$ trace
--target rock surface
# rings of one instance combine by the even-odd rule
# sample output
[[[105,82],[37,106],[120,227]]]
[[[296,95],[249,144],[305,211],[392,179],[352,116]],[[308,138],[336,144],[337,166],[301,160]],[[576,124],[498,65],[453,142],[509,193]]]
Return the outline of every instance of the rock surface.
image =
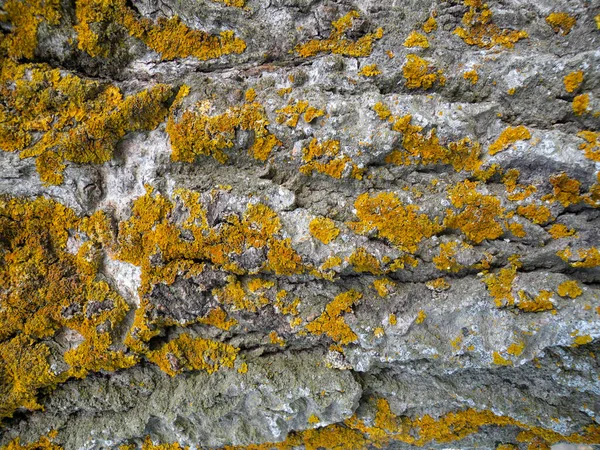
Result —
[[[192,448],[457,448],[542,449],[558,443],[600,445],[600,76],[600,2],[542,0],[537,2],[461,0],[422,1],[326,0],[62,1],[4,0],[0,16],[0,443],[9,449]]]

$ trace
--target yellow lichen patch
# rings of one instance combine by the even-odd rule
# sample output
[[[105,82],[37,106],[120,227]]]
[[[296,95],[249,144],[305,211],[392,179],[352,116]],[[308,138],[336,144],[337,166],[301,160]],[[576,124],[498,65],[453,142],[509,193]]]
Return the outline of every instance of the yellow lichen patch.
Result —
[[[239,349],[227,344],[203,338],[193,338],[189,334],[185,333],[165,344],[160,349],[147,352],[148,359],[156,364],[165,372],[172,376],[187,370],[200,370],[212,373],[223,367],[233,368]]]
[[[320,421],[319,417],[313,414],[307,420],[309,424],[316,424],[320,422]]]
[[[336,296],[325,308],[325,311],[316,319],[306,325],[306,329],[313,334],[318,335],[325,334],[338,343],[342,345],[346,345],[356,341],[358,337],[345,322],[342,316],[343,312],[350,312],[352,307],[362,298],[362,294],[354,290],[350,290]]]
[[[329,140],[321,143],[314,137],[307,147],[303,148],[303,161],[306,163],[299,168],[300,172],[306,175],[310,176],[313,171],[319,172],[338,179],[341,178],[348,164],[352,163],[351,158],[345,155],[339,155],[340,149],[340,143],[336,140]]]
[[[397,318],[395,314],[390,314],[388,318],[388,323],[393,326],[397,324]]]
[[[279,336],[276,331],[271,331],[269,335],[269,341],[271,344],[278,345],[283,348],[286,344],[284,339]]]
[[[549,209],[544,205],[540,205],[531,204],[524,206],[519,206],[516,213],[526,218],[532,222],[536,224],[543,224],[547,222],[552,219],[551,213]]]
[[[570,93],[574,92],[581,84],[583,82],[584,76],[583,71],[575,71],[570,73],[563,78],[563,82],[565,87],[565,90]]]
[[[553,29],[554,33],[559,33],[564,36],[570,33],[571,30],[576,23],[576,18],[567,13],[561,12],[553,12],[546,17],[546,21]]]
[[[376,64],[372,64],[368,65],[362,66],[358,73],[363,76],[368,77],[373,77],[381,74],[382,72],[381,71]]]
[[[8,56],[14,60],[26,59],[30,60],[34,58],[34,53],[37,47],[37,36],[38,28],[43,21],[50,25],[58,25],[61,17],[60,2],[55,0],[7,0],[4,4],[2,9],[5,13],[2,20],[11,24],[12,28],[11,32],[5,36],[4,41],[1,45],[6,46]]]
[[[82,220],[71,210],[54,201],[40,198],[31,201],[0,197],[0,304],[0,386],[0,418],[10,417],[17,408],[36,409],[41,408],[36,399],[38,391],[50,389],[72,377],[83,378],[91,371],[106,370],[110,371],[131,366],[137,362],[137,357],[112,349],[112,333],[124,318],[129,308],[123,299],[104,281],[97,279],[102,253],[101,233],[86,235]],[[60,330],[67,330],[81,342],[63,354],[52,351],[45,341]],[[82,244],[76,254],[67,251],[68,236],[80,234]],[[88,230],[94,222],[99,229],[100,214],[85,222]],[[51,367],[58,362],[67,363],[63,370]]]
[[[573,342],[573,346],[575,347],[588,344],[588,343],[592,342],[593,338],[589,335],[578,335],[574,337]]]
[[[385,331],[383,327],[376,327],[374,330],[374,334],[376,338],[378,338],[382,337],[385,333]]]
[[[227,162],[228,156],[223,151],[234,146],[235,133],[237,129],[254,131],[254,141],[248,151],[256,160],[265,161],[270,155],[274,147],[282,144],[267,128],[269,122],[265,111],[262,105],[255,101],[255,95],[247,95],[245,103],[241,106],[230,107],[222,114],[212,116],[208,114],[211,105],[208,101],[198,102],[194,107],[183,112],[180,119],[176,120],[173,109],[167,123],[166,130],[170,138],[172,150],[171,158],[175,161],[194,162],[198,155],[210,156],[222,163]]]
[[[444,221],[444,226],[450,228],[456,228],[461,230],[469,240],[477,244],[481,243],[484,239],[496,239],[503,234],[503,230],[497,219],[503,219],[505,216],[505,210],[501,206],[500,200],[494,196],[481,194],[476,190],[477,182],[466,181],[459,183],[449,190],[449,197],[454,207],[460,209],[458,213],[451,210],[448,211]]]
[[[578,133],[577,136],[587,141],[579,145],[579,149],[583,150],[585,157],[591,160],[596,162],[600,162],[600,132],[594,132],[589,130],[585,130]]]
[[[145,91],[124,98],[118,87],[84,79],[71,75],[63,75],[59,69],[51,69],[45,64],[18,65],[5,59],[0,70],[0,90],[3,100],[0,105],[0,149],[11,152],[18,151],[21,158],[35,157],[37,169],[43,182],[47,184],[62,184],[65,162],[101,164],[110,160],[117,143],[129,132],[154,129],[167,115],[166,104],[171,96],[171,89],[165,85],[158,85]]]
[[[214,2],[222,3],[226,5],[227,6],[242,8],[246,5],[246,0],[211,0]]]
[[[241,53],[247,48],[244,41],[236,37],[232,31],[224,31],[217,35],[212,35],[203,31],[191,29],[184,24],[178,16],[167,19],[161,17],[155,22],[145,18],[138,18],[132,9],[128,7],[125,0],[116,0],[109,2],[101,0],[91,0],[87,1],[79,0],[76,4],[76,11],[77,23],[74,27],[78,37],[78,48],[86,52],[91,56],[108,57],[110,52],[110,39],[106,32],[99,34],[95,30],[109,28],[109,24],[117,24],[127,30],[129,35],[141,40],[150,48],[160,54],[162,60],[171,60],[177,58],[183,58],[192,56],[200,60],[214,59],[234,53]]]
[[[589,108],[589,94],[582,94],[576,96],[573,100],[572,105],[572,109],[575,114],[579,116],[587,112]]]
[[[569,297],[573,299],[583,294],[583,290],[579,286],[576,280],[570,280],[562,283],[558,285],[557,292],[560,296],[565,297]]]
[[[311,235],[323,243],[328,244],[332,241],[339,235],[340,231],[336,226],[334,221],[328,218],[324,217],[317,217],[310,222],[309,227],[309,231]]]
[[[54,432],[49,432],[48,436],[44,436],[40,437],[37,441],[27,444],[20,444],[20,438],[18,437],[12,440],[7,444],[1,447],[2,450],[65,450],[61,446],[52,442]]]
[[[451,287],[448,283],[444,277],[442,277],[426,282],[426,286],[431,289],[437,291],[443,291],[448,289]]]
[[[479,76],[476,70],[470,70],[463,73],[463,78],[466,80],[470,81],[472,85],[474,85],[478,82]]]
[[[204,324],[213,326],[223,330],[227,331],[234,326],[238,324],[238,321],[234,319],[227,320],[227,314],[222,308],[218,307],[209,312],[206,317],[199,320],[199,322]]]
[[[522,354],[525,347],[525,343],[522,341],[519,342],[510,344],[506,351],[508,354],[519,357]]]
[[[519,261],[512,260],[509,268],[501,268],[497,274],[486,274],[483,280],[487,286],[489,294],[491,295],[494,300],[497,307],[500,307],[514,304],[516,299],[513,295],[513,282],[516,277],[517,269],[520,265]]]
[[[388,107],[382,103],[377,103],[373,107],[379,118],[392,124],[392,130],[403,133],[403,151],[395,150],[386,157],[386,162],[398,165],[407,165],[413,162],[425,165],[434,164],[451,164],[456,171],[476,171],[480,166],[480,145],[466,138],[456,142],[451,142],[446,146],[442,146],[434,128],[426,135],[421,133],[422,127],[411,124],[412,117],[409,115],[401,117],[393,116]]]
[[[569,262],[572,267],[585,268],[591,268],[600,266],[600,251],[596,247],[592,247],[588,249],[582,249],[584,248],[578,250],[578,260],[574,262],[570,262],[573,255],[569,247],[557,252],[557,255],[561,257],[564,261]]]
[[[493,155],[506,149],[511,145],[518,141],[524,140],[528,140],[531,138],[531,134],[529,130],[521,125],[516,127],[507,127],[500,135],[494,143],[489,146],[489,154]]]
[[[532,298],[524,291],[520,290],[518,293],[519,300],[516,306],[521,310],[527,312],[540,312],[552,310],[554,309],[554,304],[550,300],[553,294],[551,291],[541,290],[536,297]]]
[[[143,353],[147,351],[147,342],[160,331],[160,327],[169,324],[154,318],[153,307],[144,297],[159,283],[172,284],[177,277],[191,277],[202,273],[206,266],[232,273],[224,287],[212,289],[214,297],[228,308],[256,311],[271,301],[264,296],[272,282],[251,280],[248,293],[234,274],[246,274],[247,270],[239,266],[234,257],[252,249],[263,249],[268,258],[253,273],[270,271],[277,274],[288,275],[302,272],[304,268],[300,257],[292,247],[290,240],[279,237],[282,226],[276,213],[264,204],[249,204],[243,215],[229,214],[213,227],[209,225],[204,204],[200,202],[200,193],[177,189],[174,194],[174,201],[179,204],[184,215],[182,221],[174,223],[171,216],[175,203],[149,188],[147,193],[134,202],[131,218],[119,224],[119,236],[115,251],[116,256],[123,261],[139,266],[142,274],[140,292],[142,300],[126,343],[137,351]],[[217,311],[193,320],[224,327],[232,325],[231,320],[227,321],[223,314]],[[193,238],[184,238],[184,233]]]
[[[499,352],[495,351],[493,353],[493,357],[492,359],[494,364],[498,365],[507,366],[511,366],[513,362],[501,356]]]
[[[405,79],[405,86],[410,89],[422,88],[426,90],[432,87],[437,80],[442,87],[445,83],[445,78],[441,70],[436,71],[432,69],[428,61],[414,54],[408,54],[406,63],[403,67],[403,75]]]
[[[325,111],[312,106],[309,106],[304,113],[303,117],[305,121],[305,122],[310,123],[317,118],[322,116],[325,115]]]
[[[425,32],[429,34],[430,33],[438,28],[437,22],[435,18],[435,15],[432,14],[424,23],[422,27]]]
[[[575,236],[575,229],[569,229],[566,225],[562,224],[554,224],[548,229],[548,233],[549,233],[553,239],[557,239],[566,237]]]
[[[420,324],[423,323],[427,316],[427,315],[423,310],[419,310],[419,311],[416,318],[415,317],[415,322],[416,324]]]
[[[536,187],[532,185],[523,185],[518,183],[518,179],[520,172],[516,169],[510,169],[502,176],[502,181],[505,186],[506,190],[510,195],[507,195],[508,200],[513,201],[522,201],[526,199],[530,196],[537,191]]]
[[[238,373],[243,374],[247,373],[248,371],[248,364],[244,362],[245,363],[242,363],[238,369]]]
[[[361,273],[367,272],[376,275],[382,274],[381,264],[377,258],[373,255],[367,252],[364,247],[359,247],[352,253],[348,259],[348,261],[353,267],[356,272]]]
[[[321,266],[321,270],[329,270],[336,267],[340,266],[343,262],[341,258],[337,256],[330,256]]]
[[[351,229],[360,234],[367,234],[375,229],[378,237],[386,239],[399,249],[409,253],[415,253],[421,240],[432,236],[442,229],[436,220],[432,221],[426,214],[418,214],[419,208],[414,205],[404,205],[395,194],[391,193],[382,193],[371,196],[367,193],[361,194],[355,202],[356,214],[359,220],[355,222],[349,222],[348,225]]]
[[[528,37],[528,32],[500,28],[492,22],[492,13],[487,4],[483,4],[482,0],[464,0],[465,5],[470,8],[464,15],[462,19],[462,26],[457,27],[453,33],[460,37],[467,45],[476,45],[482,48],[489,49],[499,45],[508,48],[513,48],[515,43],[520,40]]]
[[[369,56],[372,51],[373,43],[383,36],[383,29],[379,28],[373,33],[368,33],[354,41],[346,38],[345,35],[352,27],[354,19],[359,17],[358,11],[351,11],[332,23],[332,29],[330,35],[327,39],[314,39],[295,47],[295,52],[305,58],[314,56],[320,53],[331,53],[354,57],[360,57]]]
[[[404,46],[409,48],[414,47],[429,48],[429,44],[428,40],[426,36],[418,32],[413,30],[406,39],[403,44]]]
[[[458,272],[463,266],[456,261],[456,248],[458,243],[454,241],[449,242],[440,244],[440,252],[437,256],[433,257],[433,262],[438,270],[446,271],[451,272]]]
[[[507,227],[510,232],[515,236],[519,238],[523,238],[527,235],[522,224],[514,222],[510,222],[512,223],[508,223]]]
[[[562,173],[557,174],[550,177],[550,182],[553,187],[553,194],[542,197],[542,200],[557,201],[561,203],[563,207],[567,207],[573,204],[576,204],[583,200],[582,196],[580,194],[581,183],[577,180],[570,178],[563,171]]]
[[[381,278],[383,279],[378,279],[373,281],[373,286],[377,292],[380,297],[386,297],[390,292],[390,290],[396,286],[396,283],[386,278]]]
[[[190,448],[187,446],[183,447],[177,442],[165,444],[156,444],[151,440],[150,436],[147,436],[141,446],[141,450],[187,450]],[[124,449],[120,447],[120,450],[135,450],[135,445],[130,449]]]
[[[291,98],[286,106],[280,109],[276,110],[277,115],[276,120],[279,123],[284,123],[289,127],[294,128],[297,126],[300,116],[304,113],[304,119],[308,124],[316,118],[323,116],[325,111],[309,105],[309,102],[305,100],[298,100]]]

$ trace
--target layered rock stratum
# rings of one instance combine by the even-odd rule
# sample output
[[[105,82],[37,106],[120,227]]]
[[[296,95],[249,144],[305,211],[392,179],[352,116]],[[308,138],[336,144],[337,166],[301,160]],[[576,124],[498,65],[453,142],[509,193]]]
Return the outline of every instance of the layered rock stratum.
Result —
[[[600,1],[446,0],[3,0],[0,19],[0,439],[4,449],[315,449],[424,448],[546,449],[557,443],[600,445],[600,74]]]

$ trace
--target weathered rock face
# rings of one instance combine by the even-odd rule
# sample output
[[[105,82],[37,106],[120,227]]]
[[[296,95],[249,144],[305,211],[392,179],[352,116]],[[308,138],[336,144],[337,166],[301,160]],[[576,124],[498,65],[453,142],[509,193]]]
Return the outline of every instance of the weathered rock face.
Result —
[[[600,296],[600,3],[596,1],[463,1],[203,0],[175,2],[78,0],[70,1],[5,0],[0,15],[0,370],[0,445],[73,449],[118,448],[291,448],[544,448],[560,442],[600,445]]]

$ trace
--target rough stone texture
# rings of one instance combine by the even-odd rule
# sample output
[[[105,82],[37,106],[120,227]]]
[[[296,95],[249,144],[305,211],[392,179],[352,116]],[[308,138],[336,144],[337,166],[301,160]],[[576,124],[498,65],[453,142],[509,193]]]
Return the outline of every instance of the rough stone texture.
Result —
[[[111,159],[102,165],[67,162],[62,185],[42,184],[33,158],[20,159],[18,152],[0,151],[0,194],[26,198],[45,196],[71,208],[81,217],[104,209],[115,225],[131,217],[133,203],[150,187],[170,200],[180,188],[200,193],[209,226],[219,230],[232,214],[242,215],[250,202],[267,204],[281,220],[280,238],[288,238],[304,265],[318,268],[333,254],[343,261],[326,275],[275,273],[267,268],[267,248],[254,248],[230,256],[246,273],[233,275],[244,284],[256,273],[275,284],[269,295],[284,289],[288,299],[300,298],[298,327],[272,303],[253,312],[223,304],[214,291],[225,287],[232,272],[208,263],[201,274],[178,274],[172,283],[157,283],[140,295],[141,269],[103,248],[99,274],[132,308],[114,333],[113,347],[130,352],[124,340],[143,299],[153,305],[152,320],[162,320],[160,334],[148,342],[154,351],[185,332],[240,348],[234,368],[223,367],[211,374],[196,369],[171,377],[142,355],[135,366],[115,371],[104,370],[36,392],[44,410],[21,408],[2,422],[0,445],[19,437],[25,444],[57,430],[53,442],[67,449],[117,448],[123,444],[141,445],[147,435],[155,442],[211,448],[283,441],[289,433],[339,424],[353,416],[372,426],[377,398],[385,399],[396,416],[437,418],[470,408],[517,420],[522,426],[486,425],[452,443],[430,440],[426,448],[496,448],[500,443],[535,449],[532,438],[517,438],[520,432],[537,426],[566,437],[547,440],[554,445],[600,421],[600,261],[590,267],[577,267],[577,251],[600,245],[599,159],[585,157],[578,131],[600,131],[600,1],[594,0],[489,1],[494,23],[503,29],[524,30],[529,34],[511,48],[470,46],[454,33],[468,9],[469,1],[293,0],[248,0],[244,9],[209,1],[132,1],[127,6],[150,20],[178,15],[189,28],[217,32],[231,29],[248,44],[244,52],[204,61],[191,57],[162,61],[160,55],[123,31],[108,58],[93,57],[76,48],[76,2],[62,2],[63,16],[59,24],[40,24],[34,62],[44,62],[65,72],[115,85],[128,95],[161,83],[191,87],[173,117],[208,98],[213,116],[244,103],[244,93],[252,87],[269,120],[268,130],[282,142],[263,163],[247,153],[255,138],[253,131],[237,129],[225,165],[209,156],[198,156],[193,163],[171,160],[172,147],[165,121],[153,130],[127,133],[119,142]],[[496,238],[475,242],[455,227],[447,227],[418,242],[417,250],[406,252],[374,230],[360,235],[348,224],[357,221],[358,195],[394,192],[404,205],[417,205],[429,218],[444,217],[452,206],[447,190],[477,175],[442,163],[394,165],[385,157],[403,146],[402,135],[372,109],[380,101],[397,117],[412,114],[412,124],[423,127],[423,135],[434,129],[443,145],[468,137],[481,145],[481,171],[499,163],[503,171],[519,170],[518,184],[538,189],[526,200],[511,200],[500,174],[479,183],[477,192],[496,197],[507,212],[531,203],[548,206],[552,218],[540,223],[518,215],[496,219],[504,231]],[[329,36],[332,22],[352,10],[361,12],[347,36],[354,40],[381,27],[384,32],[367,57],[323,53],[304,59],[293,50],[300,43]],[[341,315],[357,339],[341,348],[328,336],[309,333],[304,327],[321,315],[333,298],[352,289],[363,294],[350,311]],[[542,290],[551,291],[552,310],[529,312],[507,303],[497,305],[483,279],[515,266],[508,258],[521,255],[511,291],[516,300],[520,291],[534,299]],[[339,140],[341,153],[350,159],[340,179],[315,172],[311,175],[301,173],[303,150],[312,141]],[[428,89],[407,89],[403,70],[408,54],[417,54],[447,78]],[[278,112],[293,97],[327,112],[309,123],[301,116],[295,128],[277,121]],[[580,199],[567,206],[552,200],[551,177],[563,172],[580,182]],[[524,125],[532,136],[492,155],[488,148],[508,126]],[[317,216],[332,218],[341,233],[326,245],[309,234],[309,223]],[[458,241],[456,260],[462,268],[455,272],[440,270],[434,260],[444,243]],[[227,330],[195,322],[220,304],[237,324]],[[362,272],[348,260],[361,247],[376,258],[387,273]],[[545,18],[552,12],[565,12],[578,19],[569,34],[555,33]],[[60,354],[82,339],[65,329],[45,339]],[[429,48],[406,48],[403,43],[413,29],[427,35]],[[584,72],[583,84],[569,94],[562,79],[578,69]],[[574,279],[583,292],[574,298],[557,294],[559,284]],[[555,222],[576,230],[576,236],[553,239],[548,231]],[[391,269],[389,262],[410,252],[418,265]],[[572,106],[575,95],[589,95],[587,111],[578,116]],[[383,298],[372,285],[384,277],[396,283]],[[375,63],[382,73],[373,77],[360,76],[359,69]],[[434,13],[438,29],[425,34],[420,26]],[[518,237],[506,229],[508,222],[521,224],[525,235]],[[187,212],[174,209],[169,218],[175,224],[185,220]],[[409,449],[411,445],[392,438],[384,447]],[[574,256],[567,262],[556,254],[569,246]],[[404,233],[414,224],[392,224],[395,233]],[[365,172],[360,180],[351,175],[352,163]],[[462,74],[475,69],[479,78],[474,84]],[[151,262],[156,267],[164,263],[160,248]],[[474,218],[492,214],[477,204]],[[114,307],[97,303],[87,314]],[[8,36],[15,27],[2,21],[2,32]],[[442,276],[448,286],[430,284]],[[600,445],[594,436],[583,443]],[[347,442],[345,448],[361,448],[359,444]]]

